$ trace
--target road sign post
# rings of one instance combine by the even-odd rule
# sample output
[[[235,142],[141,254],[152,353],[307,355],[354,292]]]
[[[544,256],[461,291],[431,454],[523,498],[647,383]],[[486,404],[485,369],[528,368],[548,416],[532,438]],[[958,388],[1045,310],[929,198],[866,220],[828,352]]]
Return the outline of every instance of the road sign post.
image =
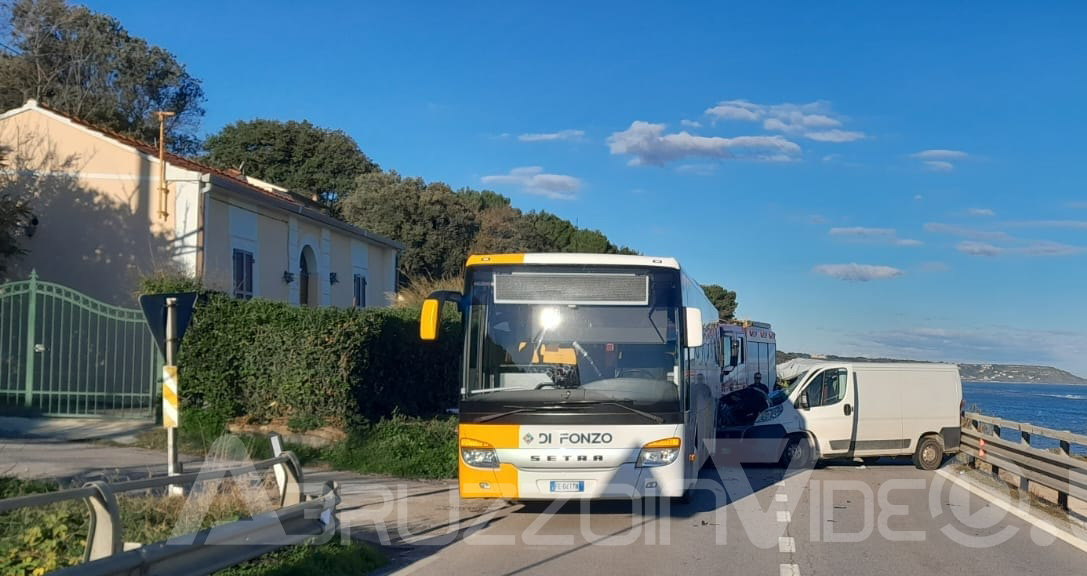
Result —
[[[167,472],[169,476],[174,476],[182,473],[178,451],[178,427],[180,423],[179,398],[180,394],[177,355],[182,337],[189,324],[198,293],[171,293],[167,294],[145,295],[140,297],[140,303],[148,322],[149,327],[165,358],[162,376],[162,403],[163,424],[167,434]],[[169,494],[180,495],[185,492],[182,486],[170,485]]]
[[[167,434],[168,476],[176,476],[179,472],[177,446],[177,428],[179,417],[177,402],[178,383],[177,378],[176,356],[177,342],[177,298],[167,298],[166,305],[165,362],[163,388],[163,419]],[[171,485],[169,489],[170,493],[178,493],[180,487]]]

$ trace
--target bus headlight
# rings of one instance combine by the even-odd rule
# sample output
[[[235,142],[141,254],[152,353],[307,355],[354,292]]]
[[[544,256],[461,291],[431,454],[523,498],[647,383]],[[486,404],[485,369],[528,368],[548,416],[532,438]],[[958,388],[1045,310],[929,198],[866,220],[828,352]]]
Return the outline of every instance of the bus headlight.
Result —
[[[760,414],[756,420],[756,423],[764,422],[773,420],[779,417],[783,411],[783,405],[777,405],[779,406],[772,407],[765,410]]]
[[[645,444],[642,449],[637,462],[637,467],[651,467],[664,466],[670,464],[676,460],[680,453],[681,441],[677,436],[671,438],[663,439]]]
[[[477,468],[499,468],[499,462],[494,448],[488,443],[468,438],[461,438],[460,443],[461,457],[466,465]]]

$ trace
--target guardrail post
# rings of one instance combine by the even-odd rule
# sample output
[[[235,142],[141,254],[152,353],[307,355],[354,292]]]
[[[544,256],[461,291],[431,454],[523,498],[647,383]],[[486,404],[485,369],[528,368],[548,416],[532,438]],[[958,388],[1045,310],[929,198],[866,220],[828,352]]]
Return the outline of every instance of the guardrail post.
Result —
[[[1057,505],[1063,510],[1067,511],[1069,508],[1069,496],[1068,492],[1057,490]],[[1060,440],[1059,442],[1061,455],[1067,457],[1071,457],[1070,450],[1070,442],[1066,440]]]
[[[1029,480],[1026,476],[1020,475],[1019,490],[1029,495]],[[1031,436],[1030,432],[1020,429],[1020,441],[1028,447],[1030,446]]]
[[[993,434],[997,439],[1001,439],[1001,427],[997,424],[992,425],[992,430]],[[999,477],[1000,468],[996,464],[991,464],[991,472],[994,477]]]
[[[90,512],[90,521],[88,527],[88,534],[84,557],[84,563],[105,558],[122,551],[122,541],[120,513],[114,492],[106,482],[96,481],[84,485],[96,489],[96,494],[85,499]]]
[[[284,501],[286,482],[286,472],[282,466],[277,465],[272,467],[274,475],[279,492],[280,502]],[[273,454],[273,457],[279,457],[283,452],[281,437],[277,434],[272,434],[269,438]]]
[[[302,468],[296,456],[291,451],[283,451],[280,436],[272,435],[270,439],[274,456],[278,458],[282,456],[285,460],[274,465],[273,470],[279,491],[281,508],[302,502]]]
[[[970,428],[975,433],[979,433],[979,425],[977,420],[967,417],[962,427]],[[965,463],[969,466],[976,468],[977,466],[977,459],[974,457],[964,452],[960,452],[965,458]]]

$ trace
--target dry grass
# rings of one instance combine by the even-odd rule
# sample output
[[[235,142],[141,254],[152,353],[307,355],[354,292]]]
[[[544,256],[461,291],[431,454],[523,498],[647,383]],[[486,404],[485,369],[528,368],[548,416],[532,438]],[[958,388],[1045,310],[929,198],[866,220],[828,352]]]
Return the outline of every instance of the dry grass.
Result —
[[[414,279],[394,296],[390,304],[395,307],[416,308],[420,307],[422,303],[432,292],[440,290],[449,290],[459,292],[463,290],[463,277],[458,276],[437,279],[419,278]]]
[[[273,472],[255,472],[236,478],[226,475],[222,479],[198,483],[182,497],[166,496],[162,490],[139,493],[128,493],[118,496],[118,504],[121,511],[123,541],[145,544],[162,541],[174,536],[184,535],[274,510],[278,507],[279,497]]]

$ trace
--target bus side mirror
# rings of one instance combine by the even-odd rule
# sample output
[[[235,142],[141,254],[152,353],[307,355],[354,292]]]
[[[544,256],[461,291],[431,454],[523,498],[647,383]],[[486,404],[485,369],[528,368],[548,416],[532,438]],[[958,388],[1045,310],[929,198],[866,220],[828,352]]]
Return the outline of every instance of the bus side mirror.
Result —
[[[694,307],[685,307],[685,337],[686,347],[693,348],[703,346],[703,328],[701,310]]]
[[[437,299],[427,298],[423,303],[420,321],[420,339],[426,341],[433,341],[437,339],[439,322],[441,307],[441,301]]]
[[[457,302],[461,299],[461,294],[453,291],[436,291],[428,296],[423,303],[420,319],[420,339],[424,341],[433,341],[437,339],[442,306],[445,301],[452,301]]]

